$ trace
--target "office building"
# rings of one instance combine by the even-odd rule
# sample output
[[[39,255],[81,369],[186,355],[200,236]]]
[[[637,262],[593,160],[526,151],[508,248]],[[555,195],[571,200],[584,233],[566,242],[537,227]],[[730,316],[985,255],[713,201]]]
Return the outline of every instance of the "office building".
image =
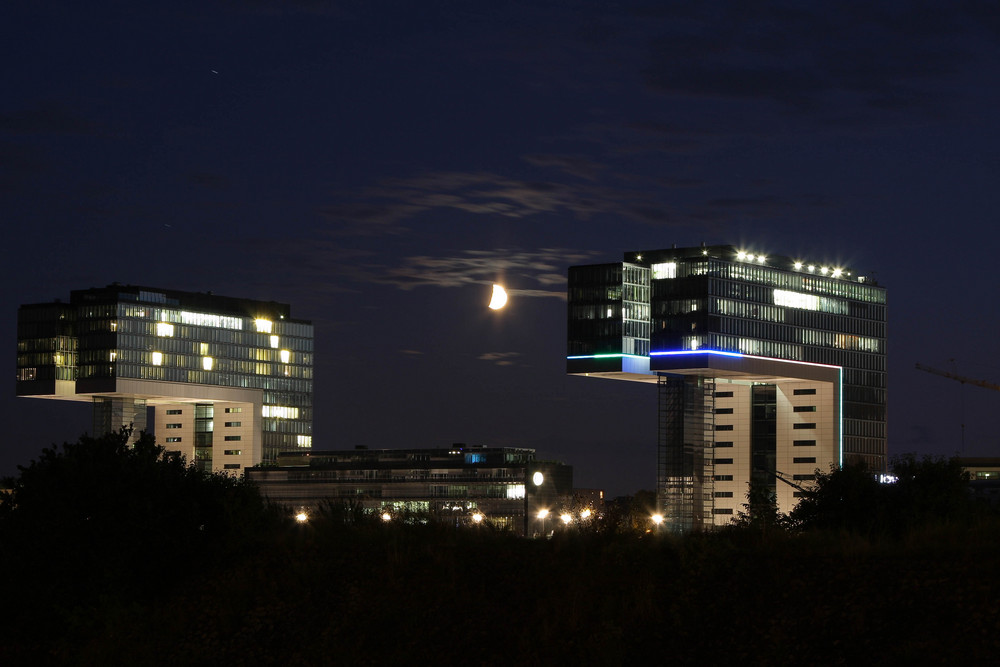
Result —
[[[94,418],[92,434],[101,435],[132,423],[135,437],[147,427],[147,409],[153,410],[157,441],[171,451],[179,451],[204,470],[240,472],[247,467],[276,458],[278,452],[312,447],[312,412],[313,327],[310,322],[292,319],[288,304],[117,284],[72,292],[69,301],[20,306],[18,311],[17,396],[92,402]]]
[[[557,462],[537,460],[533,449],[480,447],[455,444],[449,448],[423,449],[359,449],[336,451],[290,452],[279,454],[277,466],[248,469],[246,474],[270,500],[284,505],[293,511],[314,512],[326,503],[356,507],[365,512],[397,518],[412,515],[463,525],[483,520],[494,526],[524,535],[548,533],[556,527],[560,513],[573,507],[573,486],[572,467]]]
[[[886,470],[886,290],[870,277],[846,267],[809,258],[778,256],[760,249],[702,245],[697,247],[627,252],[623,262],[570,267],[568,290],[568,374],[649,383],[658,388],[658,502],[669,527],[682,531],[726,524],[742,509],[750,483],[763,486],[776,498],[780,511],[789,511],[817,470],[849,462],[863,462],[874,471]]]

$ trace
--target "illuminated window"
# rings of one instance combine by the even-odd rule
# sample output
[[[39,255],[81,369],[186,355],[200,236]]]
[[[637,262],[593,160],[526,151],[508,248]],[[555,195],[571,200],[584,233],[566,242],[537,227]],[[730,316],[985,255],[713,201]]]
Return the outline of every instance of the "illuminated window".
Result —
[[[116,361],[117,353],[116,351],[110,351],[109,354],[109,361],[113,362]],[[61,359],[60,355],[56,355],[54,360],[57,365],[61,363]]]
[[[241,422],[225,422],[225,426],[228,427],[239,427],[241,426]]]
[[[199,344],[199,353],[204,356],[209,354],[208,353],[209,348],[208,343],[203,342]]]
[[[276,335],[272,335],[269,337],[270,347],[275,349],[278,347],[279,343],[279,337]]]
[[[209,371],[213,370],[214,360],[212,357],[206,356],[202,358],[202,366],[204,370]]]
[[[820,296],[804,294],[785,290],[774,289],[773,294],[774,305],[818,311],[820,308]]]
[[[507,486],[506,493],[506,497],[509,499],[523,499],[526,493],[524,484],[515,484]]]
[[[155,350],[152,354],[152,364],[156,366],[162,365],[163,357],[162,353]]]
[[[156,324],[156,335],[163,337],[174,337],[174,325],[166,322],[160,322]]]
[[[237,456],[242,454],[242,450],[236,449],[234,450],[224,450],[224,455],[230,456],[231,455],[235,455]]]
[[[295,407],[265,405],[262,409],[262,416],[268,418],[276,418],[297,419],[299,416],[299,408]]]
[[[653,264],[651,267],[651,278],[655,280],[662,279],[676,278],[677,270],[677,264],[674,262],[665,263]]]
[[[270,320],[262,319],[255,319],[256,331],[259,333],[265,333],[269,334],[272,333],[272,323]]]
[[[165,425],[167,429],[177,429],[182,428],[183,425],[180,423],[169,423]]]
[[[230,317],[211,314],[197,313],[181,311],[179,314],[181,323],[198,326],[205,326],[238,330],[242,330],[243,326],[243,319],[236,317]]]
[[[164,440],[168,443],[177,443],[182,442],[182,438],[180,437],[168,437]]]
[[[290,363],[291,354],[289,350],[280,350],[279,354],[281,362],[285,364]]]
[[[225,413],[241,413],[243,408],[239,407],[228,407],[230,408],[225,408]]]
[[[312,437],[308,435],[297,435],[297,446],[302,447],[311,447],[312,443]]]

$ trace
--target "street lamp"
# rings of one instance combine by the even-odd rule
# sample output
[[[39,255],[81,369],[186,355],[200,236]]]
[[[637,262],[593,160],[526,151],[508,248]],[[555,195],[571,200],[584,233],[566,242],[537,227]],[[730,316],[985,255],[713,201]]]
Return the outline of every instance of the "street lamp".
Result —
[[[471,517],[472,521],[476,524],[480,524],[483,520],[484,519],[484,515],[479,512],[475,512]]]
[[[381,518],[383,522],[387,522],[391,521],[392,517],[392,515],[387,511],[386,511],[382,513]]]
[[[537,513],[537,517],[542,523],[542,531],[543,537],[546,533],[545,526],[545,520],[549,514],[549,509],[540,509]]]

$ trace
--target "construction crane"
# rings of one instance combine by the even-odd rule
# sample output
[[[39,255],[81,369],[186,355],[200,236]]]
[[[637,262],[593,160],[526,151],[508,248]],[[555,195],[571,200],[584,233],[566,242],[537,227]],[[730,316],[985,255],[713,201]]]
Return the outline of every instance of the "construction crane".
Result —
[[[941,370],[918,363],[916,363],[916,369],[955,380],[963,384],[968,384],[996,391],[1000,391],[1000,384],[989,382],[984,380],[966,377],[953,373]]]
[[[988,381],[964,376],[916,363],[916,369],[958,381],[962,384],[968,384],[996,391],[1000,391],[1000,384],[993,383]],[[964,454],[965,446],[964,403],[962,408],[961,439],[961,450]]]

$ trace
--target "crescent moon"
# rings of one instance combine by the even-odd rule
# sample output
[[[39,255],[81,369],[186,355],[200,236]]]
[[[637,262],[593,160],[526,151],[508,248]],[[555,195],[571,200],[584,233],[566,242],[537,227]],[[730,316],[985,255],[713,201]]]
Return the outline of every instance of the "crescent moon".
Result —
[[[507,302],[508,298],[507,294],[504,288],[498,284],[494,284],[491,300],[489,304],[489,309],[498,310],[504,307]]]

